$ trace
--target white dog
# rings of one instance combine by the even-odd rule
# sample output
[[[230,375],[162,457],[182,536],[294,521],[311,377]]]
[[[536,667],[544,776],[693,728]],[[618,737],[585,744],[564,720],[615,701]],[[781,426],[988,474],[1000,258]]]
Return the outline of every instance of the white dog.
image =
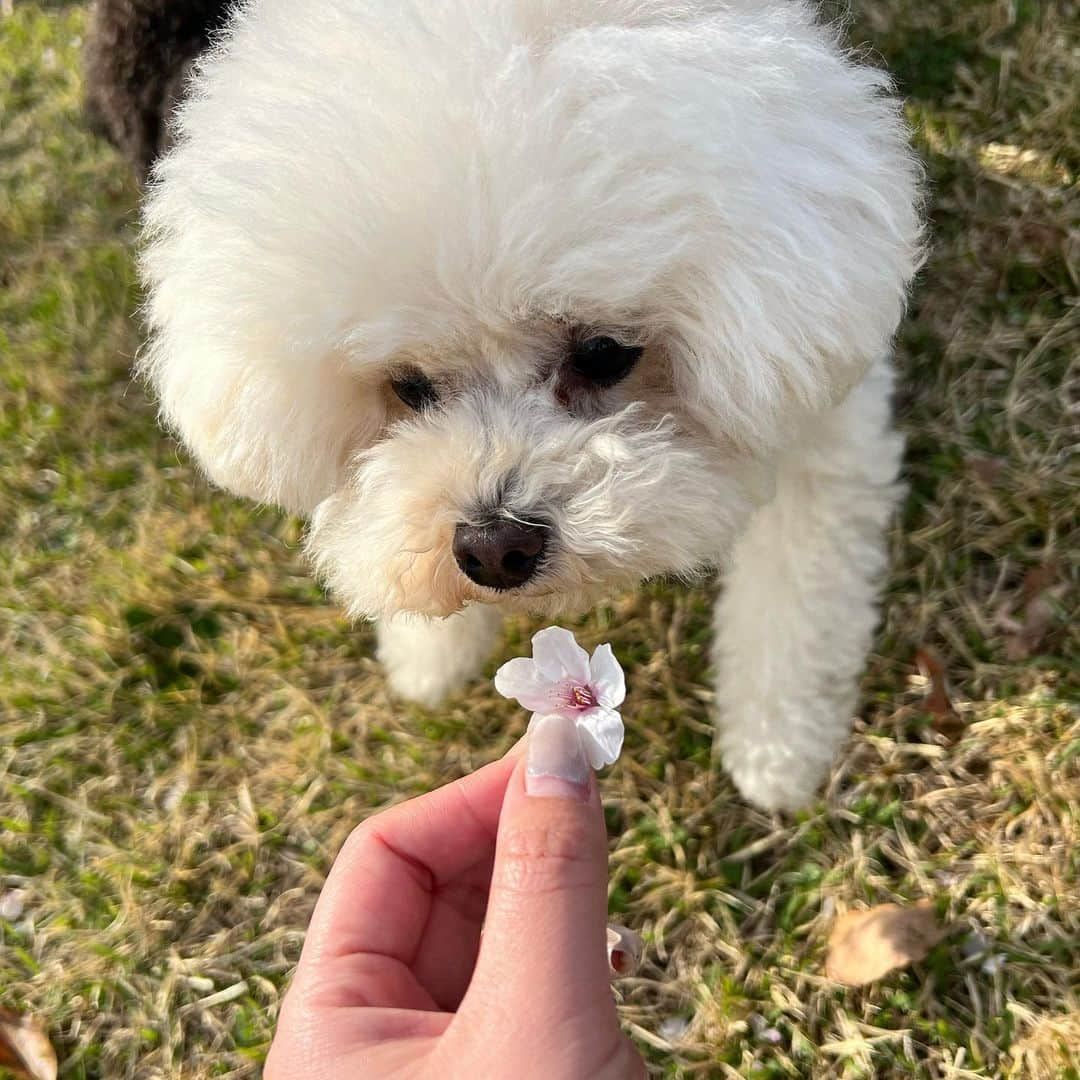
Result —
[[[212,479],[227,489],[310,516],[309,553],[351,616],[379,619],[379,652],[396,693],[432,706],[478,671],[495,647],[503,610],[575,611],[646,577],[725,570],[715,623],[718,740],[724,763],[744,796],[765,808],[795,808],[811,797],[848,732],[885,560],[883,533],[896,499],[901,442],[890,422],[889,347],[919,255],[917,172],[886,76],[854,61],[799,0],[254,0],[202,63],[178,123],[176,148],[159,164],[146,209],[149,344],[142,362],[164,412]]]

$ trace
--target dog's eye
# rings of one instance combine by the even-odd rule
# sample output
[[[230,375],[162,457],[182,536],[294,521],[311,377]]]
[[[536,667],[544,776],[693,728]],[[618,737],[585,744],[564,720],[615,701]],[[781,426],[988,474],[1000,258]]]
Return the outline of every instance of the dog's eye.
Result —
[[[438,393],[431,380],[417,369],[410,369],[391,380],[391,387],[398,398],[411,409],[418,412],[438,403]]]
[[[580,376],[601,387],[613,386],[628,374],[643,353],[643,347],[624,345],[609,336],[594,336],[575,343],[571,364],[574,371]]]

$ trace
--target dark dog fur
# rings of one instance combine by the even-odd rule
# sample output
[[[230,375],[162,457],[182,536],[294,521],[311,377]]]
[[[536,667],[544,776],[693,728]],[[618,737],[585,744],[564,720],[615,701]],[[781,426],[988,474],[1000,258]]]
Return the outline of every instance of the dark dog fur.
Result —
[[[156,157],[168,148],[171,113],[182,97],[191,65],[225,23],[235,0],[97,0],[93,8],[84,59],[87,115],[92,127],[111,141],[128,159],[141,181],[145,179]]]

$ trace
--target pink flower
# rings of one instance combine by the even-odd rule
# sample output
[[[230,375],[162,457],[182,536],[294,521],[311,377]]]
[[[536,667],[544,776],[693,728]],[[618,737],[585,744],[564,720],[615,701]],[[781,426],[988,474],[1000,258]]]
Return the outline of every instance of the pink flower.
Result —
[[[558,627],[550,627],[539,632],[532,638],[533,658],[513,658],[498,669],[494,681],[497,691],[534,712],[533,721],[540,716],[556,714],[575,721],[588,760],[594,769],[613,763],[621,751],[624,733],[623,722],[617,708],[624,701],[626,692],[624,674],[608,643],[597,646],[591,657],[577,643],[571,631]]]

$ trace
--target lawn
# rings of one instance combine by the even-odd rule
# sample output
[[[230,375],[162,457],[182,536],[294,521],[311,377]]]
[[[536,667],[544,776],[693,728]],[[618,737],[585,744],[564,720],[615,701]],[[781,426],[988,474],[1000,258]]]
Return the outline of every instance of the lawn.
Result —
[[[632,683],[627,751],[602,784],[611,840],[611,913],[646,936],[646,967],[620,985],[621,1015],[659,1076],[1080,1078],[1080,749],[1074,608],[1079,504],[1075,466],[1080,230],[1080,8],[1031,0],[885,0],[854,5],[850,39],[897,73],[928,174],[934,247],[898,338],[899,418],[908,437],[906,502],[894,532],[884,615],[864,682],[856,733],[820,802],[792,820],[750,810],[711,761],[707,643],[710,591],[651,585],[617,599],[575,627],[584,643],[612,640]],[[138,193],[114,154],[81,127],[78,57],[84,5],[19,1],[0,20],[0,1005],[37,1013],[47,1023],[66,1078],[257,1076],[312,905],[331,859],[352,826],[376,809],[456,777],[501,753],[522,733],[525,714],[484,684],[436,713],[392,703],[373,660],[370,629],[350,626],[313,582],[300,554],[301,523],[213,492],[156,424],[152,405],[129,371],[140,337],[133,259]],[[932,899],[950,932],[924,962],[857,991],[824,978],[824,946],[837,912],[881,902]],[[533,625],[514,624],[503,655],[525,650]],[[937,662],[948,682],[947,697],[923,677]]]

